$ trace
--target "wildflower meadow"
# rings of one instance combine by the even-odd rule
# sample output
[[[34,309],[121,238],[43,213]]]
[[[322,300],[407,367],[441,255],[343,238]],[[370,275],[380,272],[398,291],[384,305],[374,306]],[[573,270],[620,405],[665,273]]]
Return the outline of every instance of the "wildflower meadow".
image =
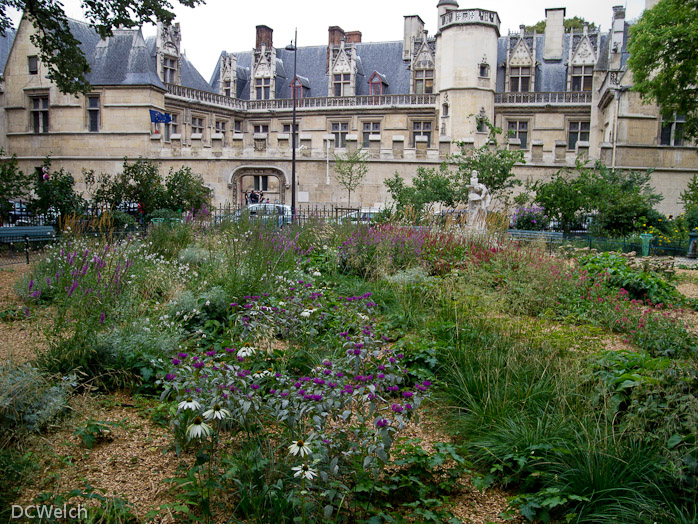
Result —
[[[0,363],[1,470],[0,515],[9,519],[13,506],[85,504],[89,522],[336,523],[461,522],[689,523],[698,521],[698,342],[695,329],[696,298],[680,290],[698,284],[695,272],[679,272],[625,255],[523,244],[498,233],[474,234],[456,225],[414,227],[396,222],[360,224],[308,220],[279,229],[261,222],[214,221],[205,213],[180,222],[152,224],[147,233],[96,237],[69,231],[14,283],[14,299],[0,314],[6,330],[33,330],[33,355]],[[522,209],[516,219],[547,228],[548,218],[539,208]]]

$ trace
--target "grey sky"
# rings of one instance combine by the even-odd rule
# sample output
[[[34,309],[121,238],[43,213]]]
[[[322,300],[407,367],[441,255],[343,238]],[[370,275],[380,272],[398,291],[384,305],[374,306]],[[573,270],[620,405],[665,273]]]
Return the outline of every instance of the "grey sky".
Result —
[[[274,29],[274,46],[284,47],[293,39],[294,27],[298,29],[298,46],[327,45],[327,27],[337,25],[348,31],[361,30],[363,42],[401,40],[403,33],[403,16],[417,14],[423,19],[430,34],[434,34],[436,27],[436,0],[353,0],[349,2],[329,2],[325,0],[266,0],[262,2],[231,0],[207,0],[206,4],[193,9],[176,5],[175,11],[182,30],[182,46],[188,57],[208,81],[221,51],[236,52],[251,50],[255,43],[255,25],[266,25]],[[531,25],[545,18],[545,8],[566,7],[566,17],[580,16],[601,26],[604,31],[610,28],[613,5],[626,5],[626,19],[632,20],[640,16],[645,5],[645,0],[614,1],[610,0],[559,1],[551,0],[489,0],[471,3],[460,0],[460,8],[477,7],[497,11],[502,23],[501,30],[504,35],[508,30],[517,31],[520,24]],[[80,0],[63,0],[69,17],[82,19]],[[154,27],[144,27],[144,35],[154,34]]]

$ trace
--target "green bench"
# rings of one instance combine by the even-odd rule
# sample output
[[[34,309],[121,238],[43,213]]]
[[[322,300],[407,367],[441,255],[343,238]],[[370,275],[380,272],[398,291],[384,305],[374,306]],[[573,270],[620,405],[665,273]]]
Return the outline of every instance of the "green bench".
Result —
[[[529,230],[511,229],[507,231],[511,237],[516,240],[529,241],[543,240],[549,243],[562,243],[564,237],[562,232],[558,232],[538,230]]]
[[[29,242],[50,242],[56,239],[56,235],[53,226],[16,226],[14,227],[0,227],[0,244],[8,244],[11,256],[15,255],[15,244],[22,243],[27,257],[27,263],[29,263]]]

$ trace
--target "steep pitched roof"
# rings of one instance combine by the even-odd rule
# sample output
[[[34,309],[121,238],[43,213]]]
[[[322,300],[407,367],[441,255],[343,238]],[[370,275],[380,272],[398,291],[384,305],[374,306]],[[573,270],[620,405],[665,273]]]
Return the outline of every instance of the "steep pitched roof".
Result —
[[[7,28],[5,35],[0,35],[0,71],[4,72],[4,70],[7,60],[13,42],[16,35],[16,31],[12,28]]]
[[[149,52],[140,30],[115,30],[112,36],[104,40],[99,40],[94,49],[92,56],[88,55],[91,71],[88,76],[88,81],[93,85],[151,85],[164,89],[166,88],[158,76]]]

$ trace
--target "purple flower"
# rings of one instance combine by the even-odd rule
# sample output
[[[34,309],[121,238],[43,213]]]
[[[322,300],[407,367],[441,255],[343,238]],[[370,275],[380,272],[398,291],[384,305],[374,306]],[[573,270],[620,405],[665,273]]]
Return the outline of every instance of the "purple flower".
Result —
[[[399,359],[400,359],[404,358],[404,354],[403,353],[399,353],[395,356]]]
[[[232,307],[237,307],[239,304],[236,302],[234,302],[229,305]]]
[[[179,354],[178,352],[178,357],[183,360],[185,360],[188,356],[188,354],[186,353],[180,352]]]
[[[413,392],[409,391],[404,391],[403,393],[403,397],[406,398],[410,398],[414,396]]]
[[[408,410],[412,410],[413,408],[414,407],[410,404],[409,403],[405,404],[405,409]]]
[[[359,349],[354,349],[353,352],[353,354],[357,356],[361,354],[361,350]]]
[[[211,357],[215,355],[216,353],[215,349],[210,351],[206,352],[206,355],[211,356]]]
[[[28,291],[31,291],[34,285],[34,283],[33,279],[30,279],[29,288],[28,286]]]
[[[235,352],[235,349],[234,348],[226,347],[224,351],[228,353]]]
[[[176,375],[174,374],[168,374],[165,376],[165,380],[170,381],[174,380],[176,377]]]
[[[393,404],[391,407],[392,411],[393,411],[396,413],[402,413],[404,410],[403,406],[399,404]]]
[[[323,385],[325,384],[325,380],[318,378],[316,378],[312,380],[314,383],[319,385]]]
[[[199,369],[205,366],[204,362],[198,361],[193,364],[193,366],[194,368]]]
[[[272,394],[272,395],[277,393],[277,390],[275,389],[270,389],[270,394]]]
[[[251,383],[250,388],[254,390],[257,390],[261,387],[257,384],[252,384]]]
[[[179,359],[175,358],[172,359],[172,364],[176,366],[180,364],[182,362]]]
[[[105,320],[105,313],[103,310],[100,315],[100,324],[104,324]]]
[[[331,375],[332,371],[329,369],[325,369],[324,371],[323,369],[323,374],[327,375]]]
[[[286,391],[283,392],[279,394],[281,395],[279,396],[283,397],[287,397],[289,393]]]
[[[432,385],[432,383],[430,381],[426,380],[422,382],[422,384],[424,387],[428,387]]]
[[[386,427],[389,423],[390,422],[386,419],[379,419],[376,421],[376,425],[379,429],[380,428]]]
[[[364,344],[362,343],[356,343],[354,344],[355,348],[356,348],[360,349],[364,347]]]

